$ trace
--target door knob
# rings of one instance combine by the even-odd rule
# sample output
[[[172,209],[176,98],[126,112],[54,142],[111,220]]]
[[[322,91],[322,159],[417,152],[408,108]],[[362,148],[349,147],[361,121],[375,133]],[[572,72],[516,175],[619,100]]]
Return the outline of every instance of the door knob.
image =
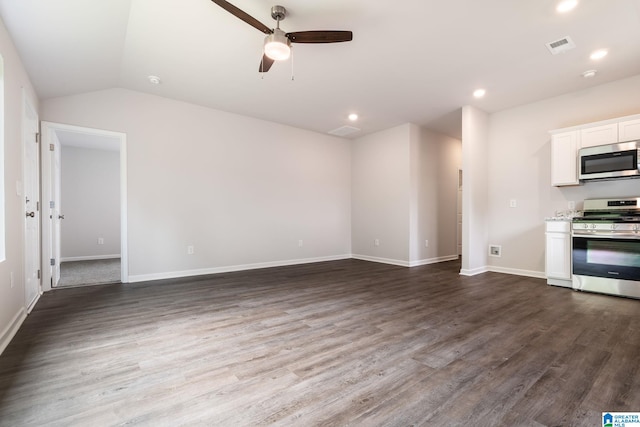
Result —
[[[64,215],[58,215],[58,219],[65,219]]]
[[[33,218],[35,217],[35,213],[33,210],[32,212],[28,212],[26,213],[26,217],[30,217]]]

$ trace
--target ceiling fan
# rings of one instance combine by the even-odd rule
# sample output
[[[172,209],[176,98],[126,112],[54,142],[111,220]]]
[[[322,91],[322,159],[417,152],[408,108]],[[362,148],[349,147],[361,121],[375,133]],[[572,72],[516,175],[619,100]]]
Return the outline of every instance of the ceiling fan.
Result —
[[[276,28],[272,29],[235,6],[224,0],[211,0],[216,4],[240,19],[267,35],[264,42],[264,53],[259,68],[259,72],[263,73],[268,71],[276,60],[284,60],[288,58],[290,54],[290,43],[330,43],[351,41],[353,36],[351,31],[309,31],[293,32],[287,33],[280,29],[280,22],[286,17],[286,9],[282,6],[275,5],[271,9],[271,16],[277,23]]]

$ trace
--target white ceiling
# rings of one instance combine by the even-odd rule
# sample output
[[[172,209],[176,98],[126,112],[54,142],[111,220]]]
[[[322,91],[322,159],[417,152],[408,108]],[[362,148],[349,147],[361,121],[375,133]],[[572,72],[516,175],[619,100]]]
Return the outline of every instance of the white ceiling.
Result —
[[[63,147],[68,147],[89,148],[94,150],[111,151],[120,151],[120,139],[113,136],[108,136],[101,134],[93,133],[86,131],[76,131],[55,129],[56,136]]]
[[[321,45],[297,44],[293,46],[293,60],[275,64],[263,79],[257,71],[262,52],[263,34],[208,0],[0,0],[0,12],[41,99],[117,87],[140,91],[324,133],[347,124],[363,129],[352,137],[411,122],[460,137],[459,107],[470,105],[492,112],[640,74],[640,0],[582,0],[573,12],[562,15],[555,13],[556,0],[406,0],[399,2],[361,0],[230,0],[235,5],[270,27],[274,27],[269,8],[279,1],[290,13],[280,26],[286,31],[319,30],[353,30],[353,42]],[[544,44],[569,35],[578,46],[573,50],[553,57]],[[588,58],[590,53],[598,48],[608,48],[609,56],[596,63]],[[488,95],[480,101],[471,96],[477,87],[485,87]],[[596,78],[584,79],[580,73],[593,68],[599,70]],[[155,74],[163,80],[161,86],[150,85],[146,76]],[[361,118],[355,125],[346,120],[349,112],[357,112]]]

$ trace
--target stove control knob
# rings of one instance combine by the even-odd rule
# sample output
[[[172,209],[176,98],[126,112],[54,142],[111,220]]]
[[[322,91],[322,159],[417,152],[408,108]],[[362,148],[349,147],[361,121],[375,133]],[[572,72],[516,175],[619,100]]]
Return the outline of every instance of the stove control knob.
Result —
[[[618,227],[618,225],[614,223],[614,224],[611,225],[611,229],[614,230],[616,230]]]
[[[585,223],[586,224],[583,224],[584,229],[588,229],[589,228],[589,224]]]
[[[640,231],[640,226],[639,224],[635,224],[633,227],[633,230],[636,232]]]
[[[597,225],[595,224],[591,224],[591,228],[595,230],[597,227]]]

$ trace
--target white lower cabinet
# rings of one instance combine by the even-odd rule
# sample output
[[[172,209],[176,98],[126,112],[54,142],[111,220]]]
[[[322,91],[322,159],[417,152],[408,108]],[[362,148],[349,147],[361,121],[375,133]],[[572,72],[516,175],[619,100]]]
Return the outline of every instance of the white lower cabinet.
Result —
[[[548,220],[546,223],[546,242],[545,265],[547,280],[548,284],[557,286],[572,287],[571,256],[571,233],[570,235],[571,222],[562,220]]]

